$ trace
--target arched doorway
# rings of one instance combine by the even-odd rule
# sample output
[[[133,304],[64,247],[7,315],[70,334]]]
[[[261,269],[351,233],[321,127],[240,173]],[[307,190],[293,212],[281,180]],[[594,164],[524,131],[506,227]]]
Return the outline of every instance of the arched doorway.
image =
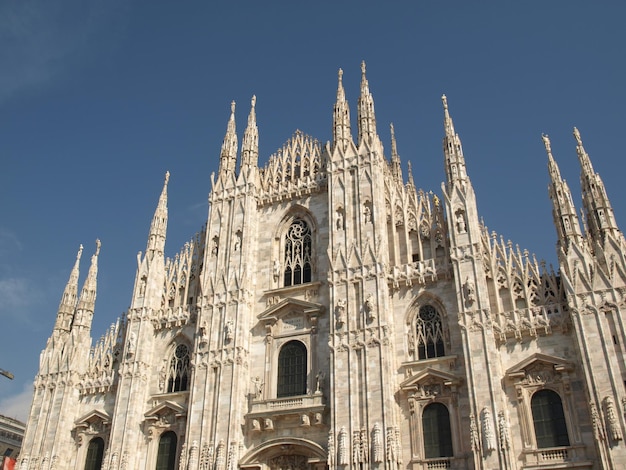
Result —
[[[326,452],[321,446],[309,440],[297,438],[289,438],[285,439],[277,439],[266,442],[252,449],[240,462],[240,468],[248,470],[324,470],[327,468],[326,461]]]

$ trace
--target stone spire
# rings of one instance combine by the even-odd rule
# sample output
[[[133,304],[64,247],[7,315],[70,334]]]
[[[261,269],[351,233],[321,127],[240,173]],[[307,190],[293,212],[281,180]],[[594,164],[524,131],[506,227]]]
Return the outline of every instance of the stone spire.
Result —
[[[412,166],[410,161],[407,162],[408,178],[408,184],[414,188],[415,188],[414,178],[413,177],[412,170]]]
[[[242,146],[242,157],[241,159],[242,167],[256,166],[258,162],[258,141],[259,139],[255,108],[256,102],[256,96],[253,96],[251,100],[251,109],[248,118],[248,123],[243,137]]]
[[[72,271],[63,293],[58,310],[57,318],[54,329],[56,331],[61,331],[70,332],[72,321],[77,302],[79,271],[79,267],[83,249],[83,245],[80,245]]]
[[[462,182],[468,181],[462,147],[460,139],[454,128],[453,122],[449,113],[446,95],[442,95],[442,101],[444,109],[444,122],[445,136],[443,140],[443,149],[445,157],[445,165],[448,182],[449,186]]]
[[[401,163],[400,158],[397,151],[397,146],[394,127],[393,123],[390,124],[391,142],[391,171],[394,178],[399,181],[403,180],[401,167]]]
[[[168,217],[167,198],[167,187],[170,174],[169,171],[165,173],[165,179],[162,191],[153,218],[150,229],[146,251],[146,255],[152,258],[155,253],[163,256],[166,237]]]
[[[365,61],[362,61],[361,66],[362,77],[361,79],[360,96],[358,102],[358,141],[360,145],[364,141],[371,143],[377,136],[375,115],[373,98],[370,92],[367,78],[366,77],[366,66]]]
[[[333,148],[335,148],[339,145],[344,150],[347,146],[347,145],[352,139],[350,127],[350,113],[348,103],[345,96],[345,92],[342,81],[343,70],[339,68],[338,75],[338,85],[336,102],[334,106],[333,127]]]
[[[578,243],[582,240],[582,236],[576,210],[571,197],[571,192],[565,180],[561,178],[559,167],[553,157],[549,137],[543,134],[542,137],[548,158],[548,168],[550,177],[549,194],[553,207],[553,217],[555,226],[557,230],[558,240],[559,245],[567,250],[571,242]]]
[[[577,142],[577,153],[581,168],[581,185],[583,197],[583,205],[586,216],[588,230],[592,238],[598,243],[602,243],[606,235],[616,235],[619,230],[616,223],[613,211],[602,180],[599,175],[595,173],[588,155],[584,148],[580,134],[577,128],[574,128],[573,134]]]
[[[98,257],[101,245],[100,239],[96,239],[96,250],[91,259],[91,264],[78,301],[77,312],[82,312],[84,317],[86,311],[93,314],[95,307],[96,293],[97,285]],[[83,322],[82,326],[90,327],[90,321],[87,325]]]
[[[220,163],[218,175],[219,178],[223,178],[230,174],[234,174],[236,167],[236,163],[238,144],[236,132],[235,115],[235,101],[231,101],[231,114],[227,126],[227,130],[223,141],[220,158]]]

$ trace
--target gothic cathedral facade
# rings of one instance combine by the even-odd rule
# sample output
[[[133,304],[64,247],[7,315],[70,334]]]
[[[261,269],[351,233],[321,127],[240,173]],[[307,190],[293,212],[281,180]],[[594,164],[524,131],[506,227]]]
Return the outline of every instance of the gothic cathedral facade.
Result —
[[[140,253],[130,309],[95,344],[90,336],[96,293],[98,242],[83,289],[78,289],[81,247],[60,303],[55,326],[41,357],[19,470],[240,470],[607,469],[626,468],[625,416],[626,280],[625,240],[618,228],[604,187],[575,129],[583,197],[582,221],[544,135],[550,179],[549,192],[558,239],[558,272],[490,233],[481,221],[460,141],[443,96],[445,180],[439,196],[416,189],[411,173],[404,179],[392,129],[391,153],[387,158],[377,131],[373,102],[363,63],[355,141],[340,69],[331,142],[324,144],[298,131],[263,167],[258,164],[258,135],[254,97],[240,149],[235,126],[234,103],[221,151],[218,175],[212,176],[207,225],[172,258],[165,258],[168,173],[151,225],[145,253]]]

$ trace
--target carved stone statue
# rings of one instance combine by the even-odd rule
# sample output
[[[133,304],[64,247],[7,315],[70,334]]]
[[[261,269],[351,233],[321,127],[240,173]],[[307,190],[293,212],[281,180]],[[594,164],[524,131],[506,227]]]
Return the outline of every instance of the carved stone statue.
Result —
[[[456,219],[457,231],[460,233],[466,233],[466,224],[464,214],[462,211],[458,211],[456,215]]]
[[[336,323],[338,327],[340,327],[344,325],[346,320],[346,299],[339,299],[337,302],[335,309],[335,313]]]
[[[264,382],[262,382],[260,377],[256,376],[253,380],[254,392],[254,397],[257,399],[261,398],[264,385]]]
[[[372,294],[370,293],[367,297],[364,304],[364,308],[368,322],[370,322],[374,321],[376,317],[375,313],[374,302],[374,298]]]
[[[475,286],[472,280],[468,276],[463,286],[464,296],[465,294],[465,299],[467,304],[472,304],[475,300]]]
[[[227,321],[224,328],[225,332],[225,341],[228,342],[232,341],[234,337],[234,326],[232,321]]]

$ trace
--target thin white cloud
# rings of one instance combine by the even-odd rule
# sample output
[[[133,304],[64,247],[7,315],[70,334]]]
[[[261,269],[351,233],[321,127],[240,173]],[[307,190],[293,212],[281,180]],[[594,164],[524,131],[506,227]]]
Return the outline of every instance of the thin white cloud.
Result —
[[[98,41],[100,35],[109,39],[117,35],[120,26],[125,21],[118,21],[126,16],[122,1],[86,2],[75,0],[50,1],[46,0],[22,0],[13,2],[0,2],[0,61],[3,71],[0,75],[0,104],[12,97],[28,90],[45,88],[55,81],[72,72],[97,44],[107,44],[106,40]]]
[[[0,409],[3,415],[19,420],[25,423],[27,421],[33,397],[33,388],[32,384],[26,383],[20,393],[0,399]]]
[[[40,302],[41,296],[38,291],[32,288],[33,282],[24,278],[6,277],[0,279],[0,317],[5,318],[10,318],[19,321],[29,320],[28,310]]]

